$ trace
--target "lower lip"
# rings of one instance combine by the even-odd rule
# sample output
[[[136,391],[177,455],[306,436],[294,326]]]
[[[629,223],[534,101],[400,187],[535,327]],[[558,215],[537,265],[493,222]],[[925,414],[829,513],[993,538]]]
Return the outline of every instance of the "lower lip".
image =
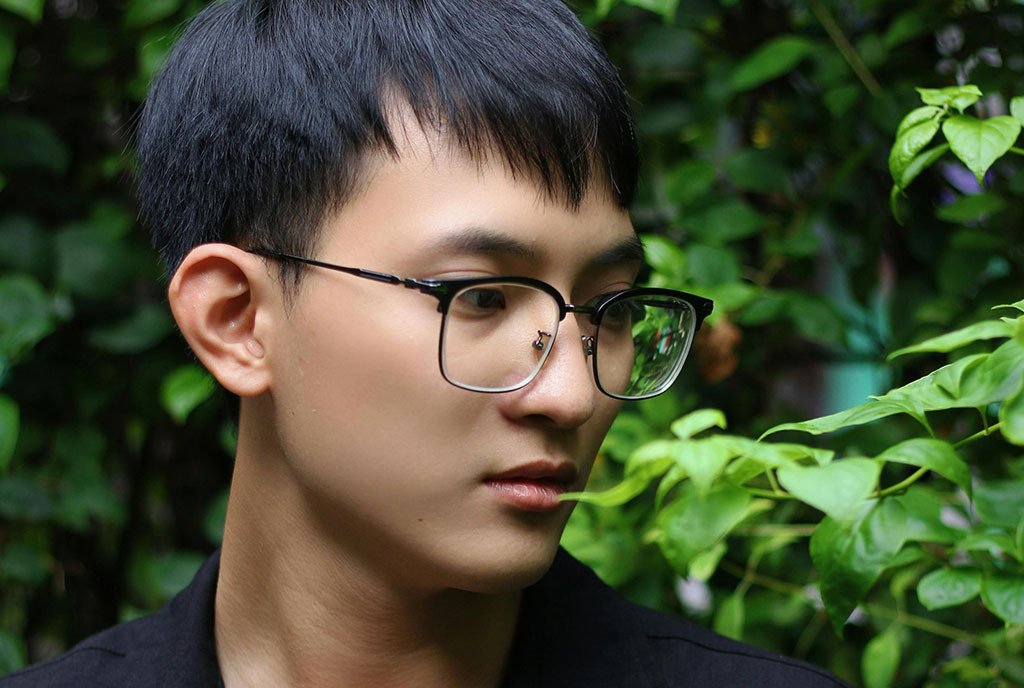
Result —
[[[506,479],[504,480],[488,480],[484,482],[501,500],[519,509],[527,511],[544,512],[556,510],[564,503],[559,500],[560,495],[567,492],[567,486],[562,483],[551,481],[523,479]]]

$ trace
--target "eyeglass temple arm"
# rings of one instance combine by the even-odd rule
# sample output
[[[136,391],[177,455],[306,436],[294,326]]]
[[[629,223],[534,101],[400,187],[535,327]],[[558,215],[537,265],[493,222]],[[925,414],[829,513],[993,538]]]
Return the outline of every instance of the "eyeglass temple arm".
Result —
[[[266,257],[292,261],[323,268],[375,281],[404,286],[410,289],[415,289],[431,295],[439,296],[438,292],[440,285],[432,282],[400,277],[392,274],[379,272],[360,268],[355,268],[328,263],[309,258],[258,248],[252,248],[249,252]]]

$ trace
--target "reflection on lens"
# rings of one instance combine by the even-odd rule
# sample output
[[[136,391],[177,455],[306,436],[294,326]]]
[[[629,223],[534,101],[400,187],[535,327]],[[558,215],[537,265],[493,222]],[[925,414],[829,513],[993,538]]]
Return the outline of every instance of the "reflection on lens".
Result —
[[[665,390],[677,376],[690,346],[696,319],[693,309],[687,302],[672,297],[645,295],[628,297],[609,305],[601,321],[597,336],[596,363],[598,381],[604,391],[614,396],[634,399],[653,396]]]
[[[534,375],[548,355],[559,324],[559,308],[557,302],[546,292],[524,285],[501,283],[481,285],[464,289],[456,294],[449,305],[442,334],[441,365],[446,378],[463,387],[485,391],[501,391],[517,388]]]

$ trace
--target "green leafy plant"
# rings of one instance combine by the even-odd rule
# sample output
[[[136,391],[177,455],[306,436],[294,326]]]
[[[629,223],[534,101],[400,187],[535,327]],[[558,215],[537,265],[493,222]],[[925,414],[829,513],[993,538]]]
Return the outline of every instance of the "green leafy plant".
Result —
[[[983,119],[963,113],[965,109],[978,103],[983,94],[975,84],[934,89],[917,88],[924,105],[908,113],[900,123],[889,159],[889,168],[893,181],[891,200],[893,213],[898,214],[897,204],[899,196],[921,172],[934,164],[950,151],[973,173],[980,185],[991,166],[1008,152],[1024,156],[1024,149],[1014,146],[1024,125],[1024,95],[1013,98],[1009,105],[1010,115],[1001,115]],[[947,141],[929,147],[940,131]],[[997,198],[985,202],[995,204],[999,202]]]
[[[655,543],[678,576],[708,580],[738,536],[752,539],[742,583],[765,584],[806,601],[807,576],[788,581],[762,579],[756,563],[764,554],[763,546],[786,547],[808,532],[806,525],[792,526],[778,503],[799,501],[824,515],[810,533],[809,548],[824,609],[838,635],[859,605],[889,622],[866,646],[863,671],[867,685],[886,685],[901,652],[911,649],[908,628],[966,641],[1009,678],[1021,681],[1017,663],[1000,663],[1008,648],[1024,642],[1024,479],[975,480],[963,455],[972,444],[1003,439],[1004,451],[1024,444],[1024,300],[1004,307],[1017,314],[987,320],[895,352],[891,358],[929,352],[955,352],[983,341],[998,344],[991,351],[963,356],[929,374],[850,409],[814,420],[776,425],[756,440],[707,430],[726,427],[724,414],[710,408],[689,413],[670,424],[674,439],[659,439],[640,444],[624,460],[624,480],[608,490],[568,494],[565,498],[605,507],[621,505],[652,488],[653,520],[643,539]],[[820,436],[902,414],[918,421],[923,435],[901,441],[870,457],[822,446],[764,441],[766,437],[790,430]],[[981,635],[964,633],[931,618],[925,612],[971,604],[980,605],[1006,626],[1002,631]],[[952,411],[977,415],[978,431],[959,437],[937,437],[928,416]],[[740,637],[743,629],[741,584],[716,622],[718,630]],[[883,575],[889,580],[896,607],[890,611],[867,599]]]

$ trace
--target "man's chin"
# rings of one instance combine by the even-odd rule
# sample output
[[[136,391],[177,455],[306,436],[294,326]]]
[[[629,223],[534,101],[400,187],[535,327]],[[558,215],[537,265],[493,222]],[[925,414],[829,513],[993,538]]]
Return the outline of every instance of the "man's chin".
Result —
[[[458,588],[471,592],[482,594],[507,594],[519,591],[535,583],[545,575],[552,565],[557,549],[557,542],[554,546],[543,548],[533,548],[523,552],[511,552],[506,556],[496,558],[492,561],[482,562],[471,568]]]

